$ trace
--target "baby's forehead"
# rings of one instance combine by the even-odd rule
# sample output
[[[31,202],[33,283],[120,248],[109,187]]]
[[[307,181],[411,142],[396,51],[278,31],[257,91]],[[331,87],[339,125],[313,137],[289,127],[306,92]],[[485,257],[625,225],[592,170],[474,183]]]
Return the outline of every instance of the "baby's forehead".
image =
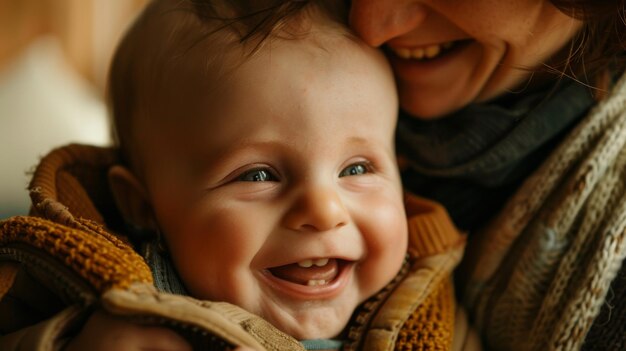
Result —
[[[159,0],[152,4],[129,32],[117,55],[118,69],[112,71],[112,101],[117,130],[123,150],[125,138],[128,152],[128,145],[136,143],[136,137],[147,125],[154,127],[160,125],[158,118],[169,116],[175,120],[185,113],[184,109],[197,101],[211,98],[214,92],[218,92],[240,67],[257,55],[271,51],[273,45],[293,45],[295,50],[303,50],[318,54],[338,52],[332,41],[341,40],[359,46],[343,22],[321,11],[310,13],[290,20],[307,25],[294,27],[299,31],[293,32],[283,28],[257,40],[242,43],[242,27],[234,28],[226,26],[224,20],[207,19],[195,8],[189,7],[192,2],[175,0]],[[129,111],[119,114],[114,110],[121,108]],[[203,116],[203,118],[216,118],[217,116]]]
[[[305,31],[296,37],[289,36],[285,37],[279,32],[261,42],[242,43],[238,34],[223,27],[223,22],[204,23],[187,11],[162,11],[152,14],[154,23],[147,23],[143,34],[134,38],[137,46],[150,46],[145,50],[135,50],[138,59],[136,79],[139,99],[144,108],[150,108],[164,102],[178,102],[191,98],[210,97],[212,93],[218,91],[248,62],[260,56],[268,56],[276,58],[279,53],[275,48],[279,46],[288,46],[295,50],[304,52],[313,56],[326,56],[339,53],[344,56],[364,49],[364,45],[356,40],[349,32],[346,26],[324,19],[309,17],[310,22]],[[271,57],[267,65],[263,70],[271,67]]]

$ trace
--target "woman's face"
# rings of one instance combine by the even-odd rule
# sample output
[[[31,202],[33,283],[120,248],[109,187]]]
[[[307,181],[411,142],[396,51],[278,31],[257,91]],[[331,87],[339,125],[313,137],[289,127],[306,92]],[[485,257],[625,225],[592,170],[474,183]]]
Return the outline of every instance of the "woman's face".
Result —
[[[571,18],[560,12],[547,0],[352,0],[350,14],[350,25],[370,45],[384,47],[393,68],[398,86],[401,108],[419,118],[433,118],[447,114],[474,102],[486,101],[509,91],[522,89],[533,70],[539,67],[569,42],[581,26],[581,22]]]

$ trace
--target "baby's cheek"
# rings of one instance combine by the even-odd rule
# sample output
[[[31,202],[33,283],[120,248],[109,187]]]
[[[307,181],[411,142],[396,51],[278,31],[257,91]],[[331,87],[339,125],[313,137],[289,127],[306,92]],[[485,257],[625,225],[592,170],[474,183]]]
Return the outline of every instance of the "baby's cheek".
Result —
[[[370,224],[370,229],[366,235],[367,259],[363,262],[359,268],[359,278],[362,289],[363,299],[367,298],[385,286],[397,274],[400,269],[406,253],[408,240],[407,227],[404,207],[401,203],[393,202],[391,203],[387,202],[387,205],[379,207],[376,211],[372,211],[369,216]]]
[[[378,255],[385,256],[395,253],[401,253],[403,256],[406,251],[408,238],[407,220],[403,203],[399,200],[391,199],[379,199],[381,205],[369,213],[371,229],[370,237],[366,239],[368,242],[368,247],[373,255]]]
[[[171,247],[173,259],[185,285],[193,296],[204,299],[221,300],[233,303],[240,303],[241,295],[245,295],[251,289],[249,280],[250,263],[259,245],[255,229],[259,229],[258,220],[250,216],[244,217],[237,215],[238,211],[234,211],[216,206],[193,211],[178,232],[171,236],[172,243]]]

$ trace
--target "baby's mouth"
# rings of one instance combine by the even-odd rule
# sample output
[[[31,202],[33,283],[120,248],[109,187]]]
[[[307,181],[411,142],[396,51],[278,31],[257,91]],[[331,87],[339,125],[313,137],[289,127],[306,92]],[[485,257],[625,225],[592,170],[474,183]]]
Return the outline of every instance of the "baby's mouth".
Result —
[[[340,260],[332,258],[322,258],[311,260],[305,260],[295,263],[269,268],[268,271],[274,276],[280,279],[296,284],[307,286],[313,286],[326,285],[333,281],[338,275],[340,271]]]

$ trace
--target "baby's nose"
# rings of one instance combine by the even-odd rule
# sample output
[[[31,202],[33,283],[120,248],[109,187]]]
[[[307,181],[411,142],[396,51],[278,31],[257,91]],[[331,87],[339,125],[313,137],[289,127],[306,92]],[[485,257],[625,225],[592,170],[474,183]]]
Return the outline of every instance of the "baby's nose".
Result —
[[[334,189],[324,188],[309,188],[303,190],[296,199],[286,215],[284,220],[287,227],[297,231],[316,232],[327,231],[347,224],[349,220],[349,214],[342,201],[340,196]]]

